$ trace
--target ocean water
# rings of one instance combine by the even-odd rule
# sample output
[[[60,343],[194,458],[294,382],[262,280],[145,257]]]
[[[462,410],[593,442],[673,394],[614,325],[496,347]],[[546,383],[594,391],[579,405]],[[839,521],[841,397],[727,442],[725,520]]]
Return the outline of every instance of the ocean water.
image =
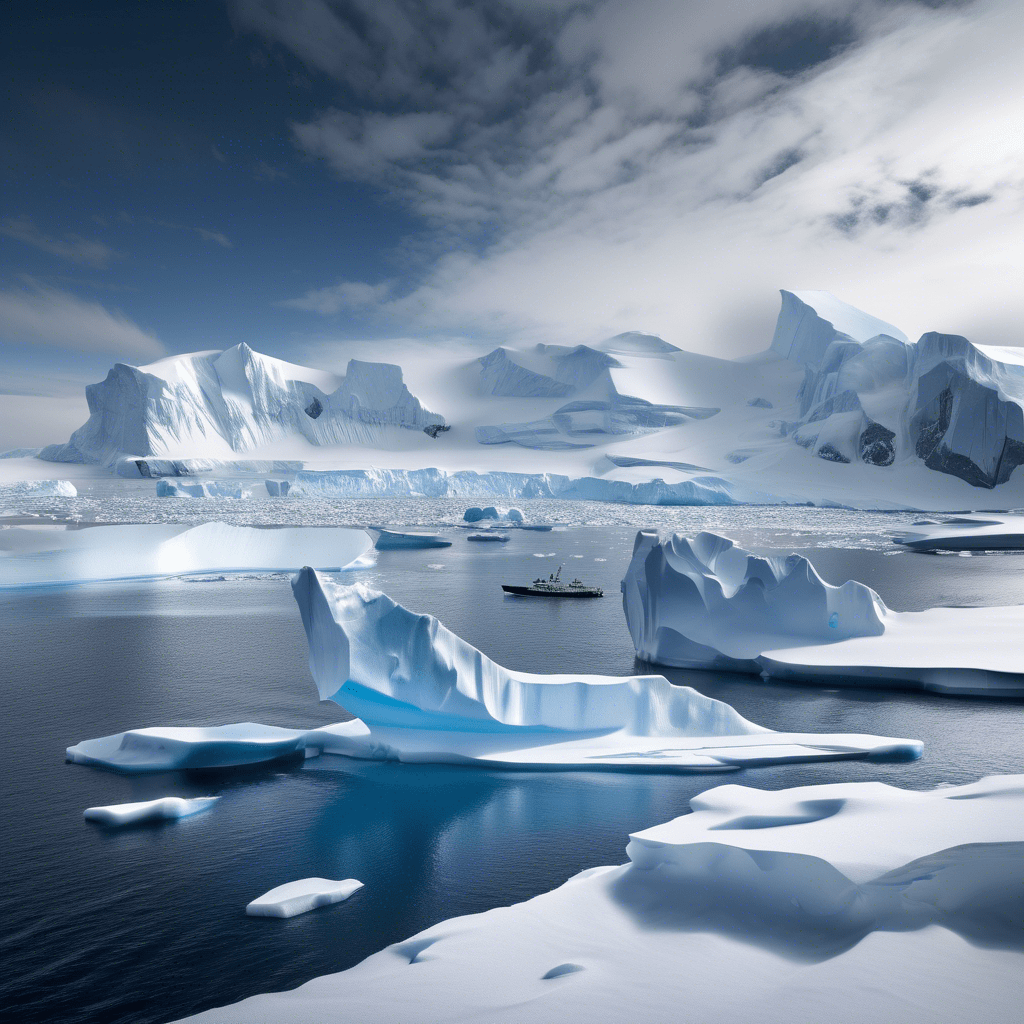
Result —
[[[1024,704],[877,690],[836,690],[765,683],[753,677],[672,671],[670,677],[728,702],[756,722],[779,729],[867,732],[924,739],[925,758],[900,765],[850,762],[755,769],[715,776],[613,772],[499,772],[460,767],[367,763],[332,757],[244,770],[131,777],[63,762],[64,748],[82,739],[147,725],[206,725],[247,720],[307,727],[348,717],[338,706],[318,703],[306,662],[305,641],[286,576],[269,574],[30,591],[0,594],[0,694],[3,698],[0,851],[5,877],[0,892],[0,1007],[7,1020],[97,1023],[163,1022],[260,992],[281,990],[347,967],[437,921],[519,901],[551,889],[584,867],[623,862],[628,833],[687,812],[690,796],[723,782],[770,788],[848,780],[876,780],[912,788],[964,783],[991,773],[1024,772]],[[492,657],[518,670],[629,673],[638,671],[617,593],[638,522],[629,521],[543,533],[513,532],[507,545],[474,545],[453,528],[451,549],[380,552],[375,566],[351,573],[418,611],[430,612]],[[937,604],[1024,604],[1019,555],[929,556],[896,550],[886,537],[893,518],[828,510],[630,509],[612,513],[690,529],[716,527],[766,549],[796,543],[833,584],[854,577],[874,586],[894,609],[910,610]],[[247,918],[244,904],[276,885],[310,875],[360,878],[366,885],[348,901],[289,921]],[[211,812],[178,822],[111,832],[81,820],[85,806],[173,795],[221,795]],[[503,596],[499,583],[528,580],[558,567],[606,589],[605,600],[545,603]],[[377,501],[371,510],[380,523],[439,522],[425,514]],[[603,516],[602,508],[559,505],[562,521]],[[136,503],[135,522],[159,513],[169,501]],[[356,514],[338,504],[329,521],[356,521]],[[205,503],[187,502],[188,513],[212,518]],[[88,510],[49,509],[65,516]]]

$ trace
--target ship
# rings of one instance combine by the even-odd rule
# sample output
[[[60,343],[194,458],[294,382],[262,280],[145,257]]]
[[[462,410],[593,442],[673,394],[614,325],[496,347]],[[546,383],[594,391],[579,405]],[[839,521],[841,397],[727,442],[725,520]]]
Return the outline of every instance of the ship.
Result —
[[[529,586],[509,585],[502,585],[503,591],[510,594],[521,596],[565,597],[578,598],[598,598],[604,596],[602,588],[587,586],[577,578],[568,583],[561,580],[561,565],[556,572],[551,574],[547,579],[537,578]]]

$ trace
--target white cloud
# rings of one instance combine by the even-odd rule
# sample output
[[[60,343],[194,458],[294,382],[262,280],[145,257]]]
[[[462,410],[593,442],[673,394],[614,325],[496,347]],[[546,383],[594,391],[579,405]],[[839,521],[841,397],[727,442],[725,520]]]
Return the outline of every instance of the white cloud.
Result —
[[[0,291],[0,339],[6,342],[51,345],[78,351],[111,353],[125,359],[152,358],[164,355],[164,348],[155,336],[145,331],[122,313],[109,310],[98,303],[82,300],[66,292],[33,284],[24,290]]]
[[[41,231],[29,216],[19,217],[7,217],[0,221],[0,234],[24,243],[44,252],[51,254],[78,264],[99,268],[103,268],[121,255],[102,242],[86,239],[76,234],[70,234],[61,238],[50,236]]]
[[[335,285],[308,291],[301,297],[283,301],[280,305],[323,315],[334,315],[345,309],[356,309],[369,307],[383,302],[387,296],[390,288],[389,282],[372,285],[362,282],[342,281]]]
[[[650,330],[691,349],[731,354],[765,347],[782,287],[826,288],[915,334],[928,329],[975,332],[980,342],[1015,343],[1024,308],[1017,278],[1024,259],[1024,175],[1019,160],[1024,131],[1023,12],[1017,0],[984,0],[946,5],[872,0],[723,0],[715,4],[662,0],[473,5],[460,40],[441,39],[456,17],[447,3],[432,4],[436,25],[416,21],[425,6],[391,1],[300,5],[337,20],[356,7],[371,25],[348,63],[310,57],[277,20],[295,3],[246,0],[250,28],[262,10],[260,29],[357,92],[366,108],[356,113],[330,110],[294,129],[298,144],[345,176],[379,181],[437,226],[437,249],[415,242],[427,256],[419,285],[402,298],[394,288],[380,310],[406,329],[494,331],[580,340],[629,327]],[[786,46],[809,25],[802,47],[816,59],[784,67]],[[439,79],[423,45],[435,45],[459,70]],[[489,72],[480,54],[499,56],[500,73]],[[395,96],[417,112],[392,113]],[[433,134],[416,134],[416,124],[433,124]]]

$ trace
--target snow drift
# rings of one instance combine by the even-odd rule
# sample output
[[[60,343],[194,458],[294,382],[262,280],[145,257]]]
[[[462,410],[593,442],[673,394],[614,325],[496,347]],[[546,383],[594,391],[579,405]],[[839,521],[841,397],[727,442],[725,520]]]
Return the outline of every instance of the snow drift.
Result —
[[[0,589],[28,586],[83,583],[108,580],[164,577],[195,572],[278,571],[294,570],[310,561],[325,569],[340,569],[351,565],[371,551],[371,540],[364,530],[338,528],[296,528],[262,529],[215,522],[193,527],[161,524],[101,526],[72,530],[57,528],[50,529],[0,528]]]
[[[643,660],[677,667],[733,670],[807,682],[903,686],[937,692],[1017,698],[1024,695],[1024,659],[1016,639],[1024,623],[1024,606],[989,608],[934,608],[924,612],[898,613],[888,610],[874,590],[852,580],[837,588],[822,581],[807,558],[798,555],[765,559],[745,551],[726,538],[704,532],[692,540],[669,532],[639,531],[622,587],[624,612],[637,654]]]
[[[189,1019],[196,1022],[292,1024],[342,1015],[371,1024],[393,1020],[398,1006],[405,1024],[440,1024],[464,1020],[542,1024],[559,1019],[611,1024],[634,1020],[673,1024],[683,1018],[715,1024],[828,1020],[836,1024],[912,1020],[925,1024],[1016,1023],[1024,993],[1022,907],[1024,857],[1024,776],[1007,776],[926,792],[912,792],[873,782],[810,786],[771,792],[733,785],[714,788],[691,800],[692,813],[631,835],[625,865],[589,868],[553,891],[517,905],[443,922],[372,956],[351,970],[317,979],[290,992],[257,996]]]

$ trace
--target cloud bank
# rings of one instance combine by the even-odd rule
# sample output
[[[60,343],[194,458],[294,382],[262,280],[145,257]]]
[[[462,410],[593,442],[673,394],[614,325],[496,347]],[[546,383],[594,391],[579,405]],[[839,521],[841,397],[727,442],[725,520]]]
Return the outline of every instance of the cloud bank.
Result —
[[[407,255],[420,268],[415,280],[372,296],[380,322],[418,330],[487,332],[577,340],[628,329],[649,330],[687,348],[731,356],[765,347],[781,287],[827,289],[914,334],[933,329],[964,333],[983,343],[1016,344],[1024,309],[1017,280],[1024,253],[1024,175],[1019,158],[1024,112],[1020,55],[1024,12],[1015,0],[940,3],[893,0],[723,0],[713,5],[683,0],[491,0],[468,6],[445,0],[425,4],[402,0],[237,0],[231,8],[237,25],[286,47],[310,69],[337,82],[338,104],[292,126],[295,145],[346,180],[370,182],[387,190],[425,220]],[[360,283],[312,286],[293,306],[327,316],[352,307]]]

